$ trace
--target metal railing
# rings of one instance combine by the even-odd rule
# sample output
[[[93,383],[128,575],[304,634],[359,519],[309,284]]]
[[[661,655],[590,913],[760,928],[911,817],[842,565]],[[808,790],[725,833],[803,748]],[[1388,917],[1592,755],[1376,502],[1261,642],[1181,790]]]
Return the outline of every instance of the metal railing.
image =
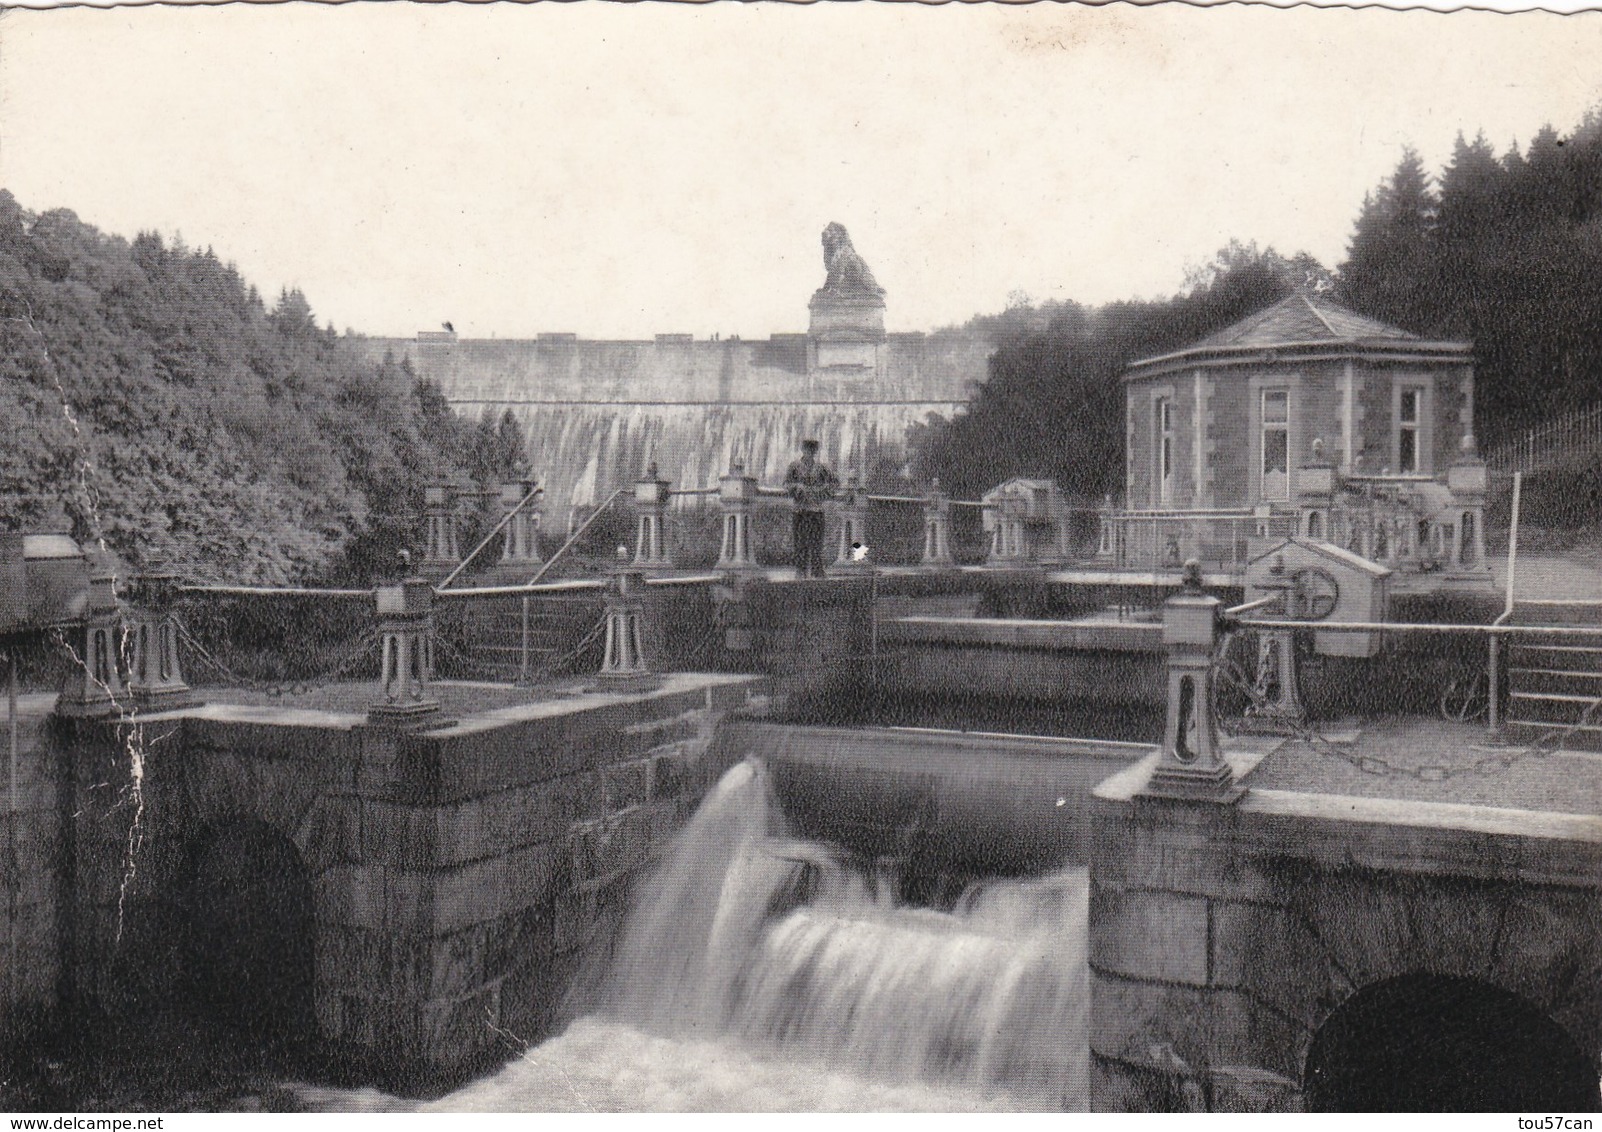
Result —
[[[1564,463],[1577,455],[1602,452],[1602,403],[1564,415],[1530,430],[1521,436],[1497,446],[1486,458],[1487,466],[1495,473],[1535,472]]]
[[[499,534],[533,501],[544,494],[543,488],[535,487],[504,514],[500,520],[462,560],[435,587],[437,591],[446,589],[490,543]]]
[[[1165,569],[1178,569],[1187,559],[1196,558],[1204,567],[1230,572],[1245,569],[1252,539],[1270,537],[1289,537],[1297,533],[1297,516],[1285,514],[1261,515],[1248,511],[1103,511],[1097,512],[1108,527],[1101,546],[1102,556],[1118,569],[1142,569],[1153,572]]]
[[[589,529],[611,506],[619,498],[629,491],[630,487],[619,487],[610,494],[568,537],[555,553],[541,565],[527,585],[531,587],[539,583],[545,575],[579,540]]]

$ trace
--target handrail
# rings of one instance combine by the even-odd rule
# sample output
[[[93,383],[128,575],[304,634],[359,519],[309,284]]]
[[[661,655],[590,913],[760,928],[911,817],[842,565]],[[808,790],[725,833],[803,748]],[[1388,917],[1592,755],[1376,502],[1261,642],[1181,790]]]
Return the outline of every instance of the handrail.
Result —
[[[471,562],[489,543],[496,535],[500,533],[523,508],[536,497],[544,494],[543,488],[535,487],[511,509],[503,517],[469,554],[435,587],[436,591],[443,591],[464,571]]]
[[[199,593],[241,596],[264,595],[299,596],[361,597],[373,597],[373,589],[352,589],[305,587],[277,587],[196,583],[185,583],[176,587],[178,593]]]
[[[1229,608],[1224,611],[1224,616],[1239,616],[1243,614],[1278,602],[1282,599],[1282,595],[1276,594]]]
[[[1283,512],[1279,515],[1261,514],[1251,508],[1233,509],[1189,510],[1172,508],[1142,509],[1113,509],[1110,513],[1104,508],[1095,508],[1100,513],[1108,513],[1115,519],[1162,519],[1166,518],[1199,519],[1211,518],[1228,519],[1261,519],[1291,516]]]
[[[925,497],[912,497],[869,494],[865,496],[869,501],[876,502],[904,504],[916,504],[921,505],[929,503],[929,499]]]
[[[540,568],[524,588],[529,588],[538,583],[545,574],[577,541],[588,529],[621,495],[630,490],[629,485],[618,488],[599,506],[586,519],[568,538],[559,548]]]
[[[1515,472],[1513,478],[1513,492],[1511,505],[1507,572],[1504,609],[1506,613],[1511,613],[1514,607],[1514,586],[1516,571],[1522,482],[1523,472]]]
[[[471,598],[501,596],[522,596],[596,590],[605,589],[606,581],[598,578],[579,578],[530,585],[524,584],[495,586],[465,587],[439,592],[436,596],[442,598]]]
[[[606,588],[607,580],[600,578],[579,578],[533,584],[525,584],[458,588],[436,595],[441,597],[466,598],[505,596],[529,596],[541,594],[594,591]],[[657,577],[646,576],[645,584],[649,586],[677,586],[711,584],[723,581],[726,575],[713,573]]]
[[[1233,622],[1234,627],[1262,629],[1305,629],[1334,632],[1375,632],[1482,633],[1492,638],[1516,634],[1556,637],[1595,636],[1602,632],[1602,628],[1577,626],[1533,626],[1502,624],[1457,623],[1329,622],[1300,620],[1241,619]]]
[[[1503,612],[1492,622],[1494,628],[1507,624],[1515,609],[1514,582],[1517,560],[1517,547],[1520,516],[1522,472],[1514,472],[1513,479],[1505,602]],[[1488,729],[1494,738],[1500,731],[1500,698],[1501,670],[1500,637],[1493,634],[1488,641],[1487,689],[1487,717]]]

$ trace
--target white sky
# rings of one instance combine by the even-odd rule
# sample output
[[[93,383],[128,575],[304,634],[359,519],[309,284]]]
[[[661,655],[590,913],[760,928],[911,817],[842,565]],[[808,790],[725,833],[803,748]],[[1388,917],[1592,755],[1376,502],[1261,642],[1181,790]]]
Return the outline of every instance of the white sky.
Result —
[[[643,337],[659,331],[756,335],[805,329],[807,297],[823,281],[818,236],[827,221],[841,220],[888,293],[890,327],[922,330],[1004,307],[1009,291],[1090,301],[1165,294],[1232,237],[1340,261],[1360,202],[1411,142],[1436,169],[1459,131],[1485,130],[1499,150],[1550,122],[1566,133],[1602,98],[1602,12],[1571,15],[1160,7],[461,5],[356,5],[12,11],[0,18],[0,181],[28,208],[72,207],[84,220],[127,237],[149,228],[218,250],[271,298],[284,283],[302,286],[321,320],[373,334],[407,335],[451,319],[462,334],[511,337],[558,329],[598,337]]]

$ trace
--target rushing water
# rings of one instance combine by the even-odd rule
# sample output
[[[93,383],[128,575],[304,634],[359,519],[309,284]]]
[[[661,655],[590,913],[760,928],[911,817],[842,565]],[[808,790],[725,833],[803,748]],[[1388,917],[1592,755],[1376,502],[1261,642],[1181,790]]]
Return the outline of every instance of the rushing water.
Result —
[[[425,1107],[434,1110],[929,1110],[1086,1108],[1088,998],[1085,962],[1086,879],[1080,868],[1039,879],[992,881],[972,886],[945,912],[896,904],[894,876],[855,864],[827,845],[788,838],[762,767],[747,761],[728,772],[680,835],[626,920],[600,1003],[561,1035],[523,1053],[501,1070]],[[382,1104],[377,1094],[345,1095],[345,1104]]]

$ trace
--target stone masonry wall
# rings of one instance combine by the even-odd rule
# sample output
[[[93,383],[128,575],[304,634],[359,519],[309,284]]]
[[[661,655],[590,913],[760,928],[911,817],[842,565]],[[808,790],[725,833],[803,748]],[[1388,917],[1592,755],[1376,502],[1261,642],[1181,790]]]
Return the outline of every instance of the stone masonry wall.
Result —
[[[61,837],[58,780],[53,754],[45,735],[46,712],[54,696],[29,694],[19,701],[17,758],[14,767],[9,756],[0,759],[0,1049],[25,1038],[49,1017],[56,1004],[58,974],[58,929]]]
[[[178,976],[165,941],[176,937],[184,852],[204,830],[241,817],[263,821],[293,843],[313,883],[316,1029],[328,1048],[395,1087],[450,1081],[505,1055],[509,1042],[538,1040],[559,1018],[582,963],[603,956],[626,905],[629,884],[680,826],[731,759],[711,744],[718,718],[744,703],[755,680],[736,676],[670,676],[654,693],[586,695],[478,716],[423,734],[371,728],[357,716],[216,707],[149,720],[163,737],[146,755],[139,807],[114,804],[129,782],[124,728],[80,724],[68,734],[76,807],[72,974],[80,1007],[126,1009]],[[136,870],[126,869],[126,848],[137,815]]]
[[[1099,1111],[1291,1111],[1299,1109],[1305,1060],[1317,1030],[1351,994],[1389,978],[1415,973],[1471,978],[1522,996],[1565,1029],[1581,1050],[1594,1052],[1602,1042],[1602,848],[1591,835],[1570,840],[1548,826],[1521,836],[1494,815],[1477,823],[1464,807],[1415,806],[1405,819],[1365,800],[1261,790],[1237,806],[1156,802],[1131,797],[1150,767],[1138,766],[1099,787],[1091,865],[1092,1107]]]

